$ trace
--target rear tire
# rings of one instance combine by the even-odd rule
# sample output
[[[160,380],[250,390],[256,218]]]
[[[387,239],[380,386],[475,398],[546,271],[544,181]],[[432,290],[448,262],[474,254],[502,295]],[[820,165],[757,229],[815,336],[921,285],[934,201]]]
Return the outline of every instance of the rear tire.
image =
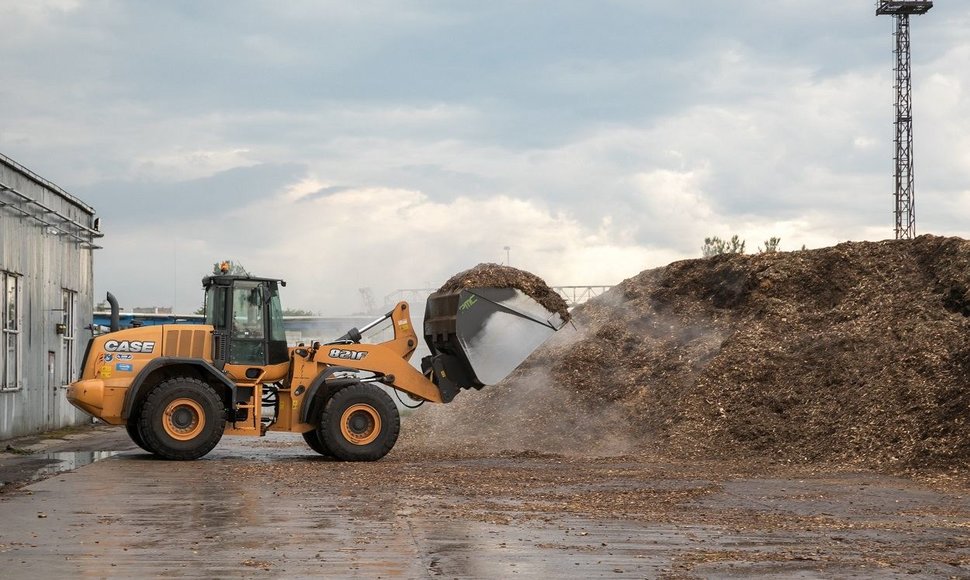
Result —
[[[328,402],[321,420],[319,431],[326,446],[336,458],[347,461],[375,461],[385,456],[393,447],[398,437],[400,429],[400,418],[397,408],[388,394],[375,385],[358,383],[345,387],[333,395]]]
[[[223,435],[226,415],[222,400],[213,388],[201,380],[185,377],[179,377],[162,382],[151,391],[140,410],[138,429],[146,449],[166,459],[175,460],[192,460],[204,456],[216,446]]]

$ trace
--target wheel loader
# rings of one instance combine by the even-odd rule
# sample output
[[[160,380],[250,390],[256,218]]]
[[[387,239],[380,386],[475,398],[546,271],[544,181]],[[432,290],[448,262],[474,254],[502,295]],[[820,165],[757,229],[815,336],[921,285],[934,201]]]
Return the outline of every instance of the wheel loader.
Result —
[[[362,328],[353,328],[335,340],[287,346],[279,290],[284,280],[223,274],[204,277],[205,324],[196,325],[177,324],[118,329],[118,302],[108,293],[113,315],[110,332],[91,338],[84,355],[80,379],[69,386],[66,397],[73,405],[110,424],[125,426],[131,439],[144,450],[170,460],[192,460],[204,456],[216,446],[223,435],[264,436],[269,430],[299,433],[316,453],[347,461],[376,461],[388,453],[398,438],[400,423],[399,409],[388,393],[399,390],[416,402],[449,403],[462,389],[479,388],[501,380],[565,322],[520,290],[509,288],[471,288],[432,294],[427,300],[423,332],[430,354],[421,361],[421,371],[408,362],[419,344],[406,301]],[[377,327],[391,323],[393,338],[377,344],[364,340]]]

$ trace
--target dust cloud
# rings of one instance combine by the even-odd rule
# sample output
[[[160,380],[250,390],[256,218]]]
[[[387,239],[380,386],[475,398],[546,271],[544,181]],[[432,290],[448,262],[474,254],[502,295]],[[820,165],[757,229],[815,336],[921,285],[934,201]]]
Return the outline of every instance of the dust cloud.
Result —
[[[507,452],[531,452],[551,454],[612,456],[638,453],[645,444],[644,438],[631,436],[630,418],[622,408],[610,405],[595,409],[577,398],[569,388],[554,378],[550,365],[533,361],[497,385],[484,387],[481,391],[462,390],[451,404],[427,405],[405,415],[402,435],[412,449],[449,453],[488,454]],[[585,338],[587,332],[573,325],[566,325],[542,349],[565,349]]]

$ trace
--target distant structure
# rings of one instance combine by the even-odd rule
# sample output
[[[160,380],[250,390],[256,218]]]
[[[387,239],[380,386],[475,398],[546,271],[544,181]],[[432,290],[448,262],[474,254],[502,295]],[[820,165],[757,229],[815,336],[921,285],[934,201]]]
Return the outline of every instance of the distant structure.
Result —
[[[895,194],[895,239],[912,239],[915,235],[913,149],[912,120],[911,52],[909,15],[923,15],[933,7],[933,2],[928,0],[877,0],[876,15],[892,15],[896,20],[895,47],[896,64],[895,69],[896,110],[895,131]]]

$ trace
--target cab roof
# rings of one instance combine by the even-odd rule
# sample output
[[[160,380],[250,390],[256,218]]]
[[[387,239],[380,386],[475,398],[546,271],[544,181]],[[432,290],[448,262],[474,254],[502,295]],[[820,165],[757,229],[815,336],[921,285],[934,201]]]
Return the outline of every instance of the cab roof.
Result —
[[[281,286],[286,287],[286,281],[276,278],[269,278],[246,275],[242,276],[238,275],[213,275],[202,278],[202,283],[204,288],[214,285],[223,286],[229,286],[235,281],[272,282],[278,283]]]

